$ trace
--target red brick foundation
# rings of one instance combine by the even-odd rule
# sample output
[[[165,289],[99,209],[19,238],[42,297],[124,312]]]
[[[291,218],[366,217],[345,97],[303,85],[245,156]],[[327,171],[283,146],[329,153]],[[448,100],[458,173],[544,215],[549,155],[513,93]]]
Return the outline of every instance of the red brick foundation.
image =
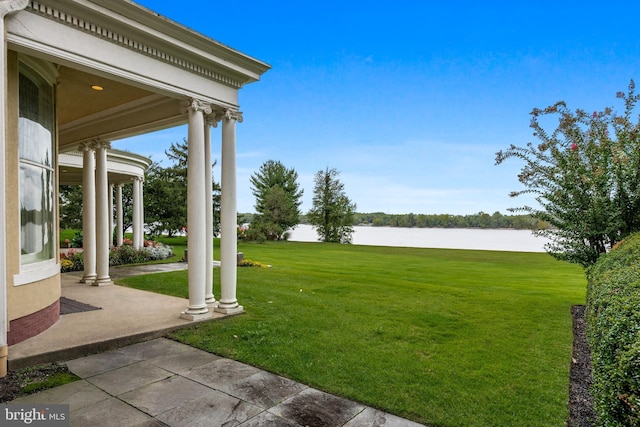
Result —
[[[60,316],[60,302],[58,298],[54,303],[47,307],[29,315],[10,321],[10,327],[7,336],[8,345],[12,345],[21,342],[44,331],[57,322]]]

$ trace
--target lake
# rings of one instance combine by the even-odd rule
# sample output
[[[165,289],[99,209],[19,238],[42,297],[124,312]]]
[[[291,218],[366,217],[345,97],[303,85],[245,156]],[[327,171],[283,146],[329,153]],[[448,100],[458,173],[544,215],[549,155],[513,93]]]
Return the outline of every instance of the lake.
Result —
[[[390,246],[429,248],[473,249],[486,250],[525,252],[544,252],[544,246],[548,239],[534,236],[530,230],[492,229],[478,229],[412,228],[388,227],[355,226],[352,238],[352,243],[357,245]],[[293,241],[310,242],[318,241],[317,233],[311,225],[301,224],[291,231],[289,240]]]

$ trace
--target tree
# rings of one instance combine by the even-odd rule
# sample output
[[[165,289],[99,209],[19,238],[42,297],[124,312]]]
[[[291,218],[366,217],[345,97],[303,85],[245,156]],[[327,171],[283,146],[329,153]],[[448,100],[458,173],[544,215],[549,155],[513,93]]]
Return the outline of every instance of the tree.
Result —
[[[59,212],[60,228],[63,229],[82,229],[82,185],[60,185],[59,189],[60,191]]]
[[[83,189],[81,185],[60,185],[60,227],[64,229],[68,228],[82,230]],[[123,221],[123,226],[125,230],[132,225],[133,205],[132,185],[124,185],[122,193]],[[116,203],[114,203],[112,215],[115,218]]]
[[[252,193],[256,198],[255,208],[258,214],[253,219],[251,223],[252,233],[263,233],[268,240],[280,240],[286,236],[286,231],[299,223],[301,199],[303,193],[297,181],[298,175],[294,168],[288,169],[279,161],[267,160],[257,172],[249,178],[252,185]]]
[[[166,232],[170,236],[182,230],[187,224],[187,151],[188,147],[187,141],[171,143],[170,148],[164,152],[172,162],[171,166],[164,168],[157,163],[153,163],[146,173],[144,194],[146,223],[152,234],[160,234]],[[212,178],[213,190],[211,202],[213,206],[214,216],[214,232],[219,232],[220,190],[220,186]]]
[[[592,265],[598,258],[631,233],[640,230],[640,125],[632,116],[639,97],[635,93],[635,85],[632,80],[626,93],[619,92],[616,96],[624,101],[624,111],[620,116],[608,107],[603,111],[590,114],[580,109],[572,111],[562,101],[543,109],[533,109],[531,123],[533,135],[541,141],[537,146],[530,142],[524,147],[511,146],[507,150],[496,153],[496,165],[512,157],[525,162],[518,177],[526,189],[510,193],[512,197],[528,194],[533,194],[540,207],[524,206],[510,210],[527,212],[533,217],[551,224],[549,228],[535,231],[536,234],[548,237],[551,241],[546,247],[547,252],[559,259],[580,264],[585,267]],[[547,122],[549,117],[558,117],[558,126],[550,133],[545,130],[540,121]]]
[[[351,243],[351,238],[353,231],[353,224],[356,205],[346,195],[344,191],[344,184],[338,179],[339,173],[336,169],[329,169],[328,167],[323,171],[321,170],[316,173],[314,179],[314,194],[312,202],[312,207],[307,216],[309,223],[316,227],[320,239],[324,242]]]

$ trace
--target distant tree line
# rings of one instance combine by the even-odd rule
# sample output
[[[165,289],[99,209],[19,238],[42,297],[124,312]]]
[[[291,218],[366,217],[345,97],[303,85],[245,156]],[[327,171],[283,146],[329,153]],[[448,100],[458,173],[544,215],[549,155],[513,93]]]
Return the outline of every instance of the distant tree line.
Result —
[[[540,229],[548,226],[543,221],[537,220],[527,215],[504,215],[497,211],[492,214],[481,212],[475,214],[463,215],[441,214],[416,214],[412,213],[406,214],[366,213],[357,213],[354,215],[356,223],[361,225],[403,227],[434,228],[474,228],[497,229]]]
[[[367,213],[353,213],[354,225],[418,228],[472,228],[495,229],[529,229],[534,230],[545,229],[548,225],[543,221],[535,219],[527,215],[504,215],[497,211],[491,215],[484,212],[467,215],[437,214],[389,214],[381,212]],[[301,222],[306,223],[306,216],[301,216]]]

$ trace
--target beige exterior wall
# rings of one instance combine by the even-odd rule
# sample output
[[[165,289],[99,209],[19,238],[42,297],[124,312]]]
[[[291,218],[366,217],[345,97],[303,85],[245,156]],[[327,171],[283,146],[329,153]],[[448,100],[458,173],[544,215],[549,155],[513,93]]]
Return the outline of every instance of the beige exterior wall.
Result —
[[[44,280],[18,286],[14,286],[14,275],[20,273],[20,229],[19,206],[19,172],[18,149],[18,58],[16,52],[9,51],[7,61],[7,108],[6,173],[6,187],[5,192],[6,202],[7,234],[6,238],[7,256],[7,275],[6,279],[7,293],[7,311],[9,321],[34,313],[50,305],[60,298],[61,292],[60,274]]]

